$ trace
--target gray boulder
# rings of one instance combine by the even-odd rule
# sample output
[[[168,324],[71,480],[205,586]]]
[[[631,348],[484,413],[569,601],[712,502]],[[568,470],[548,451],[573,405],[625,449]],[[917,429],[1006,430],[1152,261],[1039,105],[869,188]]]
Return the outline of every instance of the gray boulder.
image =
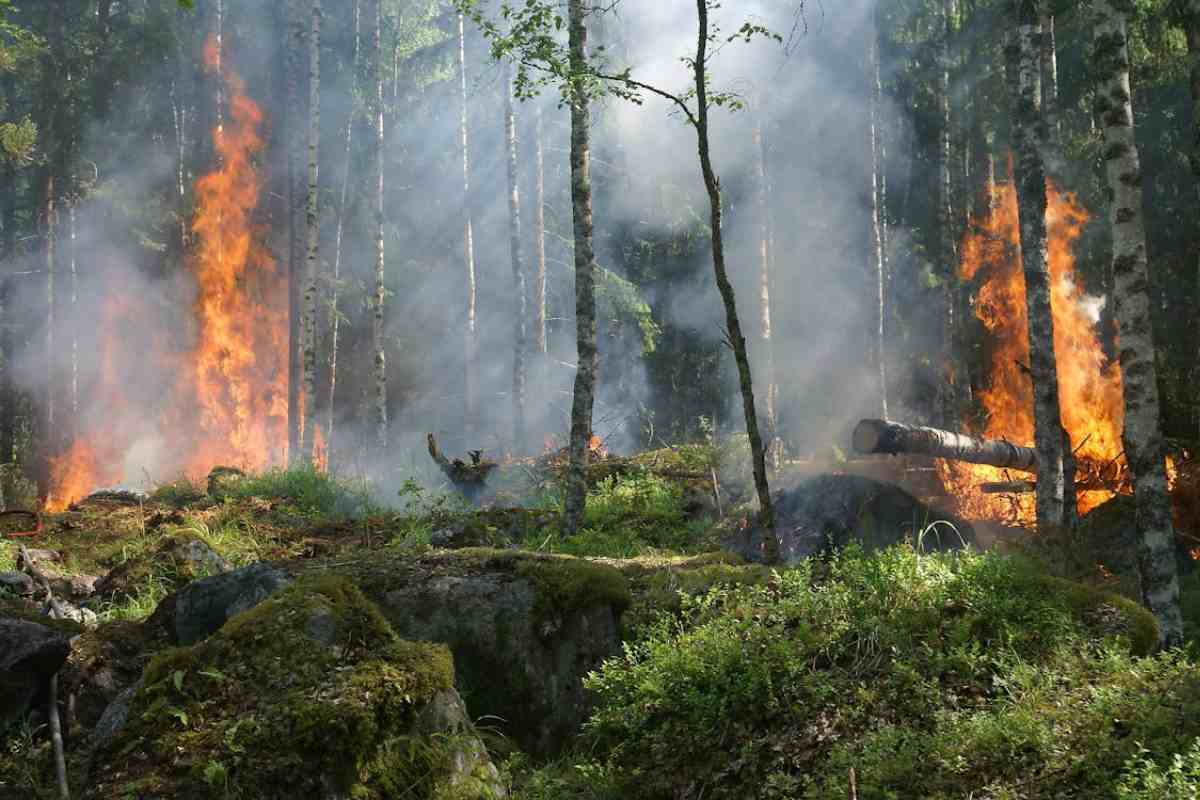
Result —
[[[855,541],[869,551],[883,549],[901,542],[918,543],[926,550],[947,550],[974,543],[974,532],[970,524],[947,513],[936,511],[897,486],[854,475],[823,475],[803,481],[795,487],[778,493],[774,499],[776,522],[775,530],[782,564],[794,564],[806,558],[838,550]],[[723,543],[726,548],[749,560],[761,561],[764,533],[760,528],[734,532]]]
[[[630,601],[628,581],[617,569],[574,558],[544,556],[504,550],[469,549],[418,556],[374,557],[350,564],[343,563],[327,568],[352,578],[377,605],[402,638],[446,644],[453,653],[457,684],[473,717],[494,716],[504,734],[516,740],[525,751],[544,756],[558,752],[582,722],[588,706],[581,679],[609,656],[620,652],[619,617]],[[326,569],[310,562],[305,568]]]
[[[33,595],[35,590],[34,582],[30,576],[22,572],[4,572],[0,574],[0,592],[6,592],[21,597],[28,597]]]
[[[179,644],[188,645],[200,641],[218,630],[231,618],[255,606],[288,586],[291,581],[284,572],[267,564],[258,563],[222,574],[194,581],[178,592],[175,602],[175,635]]]
[[[24,715],[49,678],[58,672],[70,654],[72,638],[81,631],[73,624],[47,619],[42,623],[33,615],[18,617],[8,615],[0,608],[0,728]]]

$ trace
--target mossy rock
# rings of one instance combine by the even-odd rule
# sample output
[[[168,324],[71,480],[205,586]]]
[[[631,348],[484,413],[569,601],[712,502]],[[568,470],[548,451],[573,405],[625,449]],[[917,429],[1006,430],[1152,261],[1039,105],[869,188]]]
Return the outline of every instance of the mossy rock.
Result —
[[[162,539],[151,553],[132,558],[116,566],[96,584],[95,592],[101,599],[118,604],[128,601],[146,590],[152,582],[160,582],[168,590],[176,590],[194,580],[225,572],[233,567],[201,539],[190,536],[169,536]]]
[[[748,563],[735,554],[723,550],[695,556],[655,556],[630,559],[597,559],[620,570],[630,583],[632,604],[621,620],[625,638],[635,637],[641,627],[654,621],[664,613],[677,615],[681,610],[683,596],[698,597],[719,586],[748,586],[765,584],[770,578],[771,570],[763,565]]]
[[[350,577],[379,607],[402,637],[446,644],[453,653],[460,687],[473,717],[496,716],[502,732],[528,751],[542,756],[559,752],[578,728],[588,708],[581,679],[620,648],[619,619],[632,600],[627,579],[616,569],[577,558],[483,549],[362,558],[353,562],[292,562],[296,572],[330,571]]]
[[[210,472],[207,479],[207,493],[214,500],[221,501],[229,497],[229,488],[246,479],[246,473],[239,468],[227,466],[216,466]]]
[[[75,696],[74,723],[84,729],[92,729],[105,710],[121,692],[136,683],[144,668],[155,654],[172,644],[167,631],[153,620],[141,621],[115,620],[85,632],[73,642],[71,654],[60,675],[60,693],[66,697]]]
[[[423,712],[453,690],[453,668],[449,651],[439,645],[402,641],[373,604],[345,577],[311,576],[230,621],[217,634],[192,647],[167,649],[151,661],[131,702],[126,725],[99,747],[85,797],[100,800],[159,797],[354,798],[365,800],[397,796],[396,787],[406,787],[408,798],[491,797],[495,776],[487,761],[473,764],[479,775],[455,773],[462,747],[452,740],[460,733],[429,735],[419,727]]]

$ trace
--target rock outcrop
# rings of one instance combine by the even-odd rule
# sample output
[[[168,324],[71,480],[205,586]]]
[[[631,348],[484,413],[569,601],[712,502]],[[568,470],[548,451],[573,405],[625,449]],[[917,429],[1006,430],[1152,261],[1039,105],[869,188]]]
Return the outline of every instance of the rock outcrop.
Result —
[[[102,719],[85,798],[233,796],[280,800],[298,798],[379,800],[396,797],[484,799],[503,796],[503,788],[453,689],[454,672],[449,652],[443,646],[402,640],[370,601],[346,578],[327,575],[307,577],[231,620],[210,637],[192,646],[165,650],[151,661],[137,686],[123,694]]]

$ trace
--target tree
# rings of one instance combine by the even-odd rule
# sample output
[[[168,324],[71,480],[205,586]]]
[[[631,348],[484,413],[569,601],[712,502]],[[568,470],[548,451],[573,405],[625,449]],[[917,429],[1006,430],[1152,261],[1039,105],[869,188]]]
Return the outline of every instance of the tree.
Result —
[[[303,156],[307,146],[306,133],[308,120],[305,64],[309,57],[308,41],[312,19],[301,11],[301,0],[287,0],[284,9],[286,24],[286,117],[285,126],[288,185],[288,256],[289,298],[289,437],[288,448],[289,460],[294,462],[303,459],[304,404],[309,398],[304,395],[302,368],[304,345],[300,287],[307,268],[305,254],[306,238],[307,185]],[[218,100],[218,119],[220,115],[220,104]]]
[[[458,72],[460,95],[460,107],[459,142],[463,176],[460,212],[462,217],[465,276],[467,280],[464,383],[464,430],[469,436],[473,435],[478,421],[478,362],[477,302],[473,223],[471,207],[471,175],[469,139],[465,22],[464,16],[461,12],[458,16]]]
[[[937,92],[939,110],[938,171],[938,256],[942,297],[940,347],[941,389],[938,411],[942,423],[948,427],[954,427],[958,414],[956,347],[957,275],[956,228],[953,208],[952,157],[952,132],[950,71],[951,67],[950,42],[952,38],[956,0],[942,0],[939,19],[938,45]]]
[[[1182,629],[1172,515],[1165,464],[1165,452],[1159,418],[1160,409],[1153,330],[1150,315],[1149,278],[1144,224],[1141,171],[1135,135],[1124,6],[1112,0],[1093,0],[1094,48],[1092,64],[1098,85],[1097,109],[1103,128],[1105,162],[1113,243],[1114,312],[1119,331],[1119,353],[1125,401],[1124,449],[1133,476],[1139,538],[1138,561],[1143,601],[1159,622],[1161,643],[1168,646],[1182,640]]]
[[[870,270],[875,298],[873,305],[871,359],[878,378],[878,410],[882,419],[888,419],[886,351],[886,271],[884,260],[883,183],[882,179],[883,165],[880,124],[882,93],[880,75],[878,31],[872,31],[872,38],[869,47],[869,79],[871,84],[868,121],[871,174],[871,206],[872,228]]]
[[[1189,139],[1189,159],[1193,180],[1193,191],[1198,206],[1200,206],[1200,0],[1181,0],[1177,5],[1177,21],[1184,31],[1187,42],[1189,74],[1189,85],[1192,104],[1191,127]],[[1200,337],[1197,337],[1194,355],[1193,376],[1200,379]],[[1196,214],[1194,209],[1193,216],[1197,221],[1194,225],[1194,232],[1200,236],[1200,214]],[[1200,291],[1200,267],[1196,274],[1198,291]],[[1200,426],[1200,412],[1195,419]]]
[[[1016,173],[1020,229],[1020,241],[1027,300],[1031,374],[1034,390],[1035,448],[1038,454],[1037,489],[1037,523],[1040,530],[1053,530],[1061,527],[1065,520],[1063,456],[1064,438],[1059,405],[1046,234],[1046,179],[1039,130],[1041,125],[1040,60],[1037,42],[1037,0],[1015,0],[1017,30],[1008,47],[1016,49],[1017,74],[1009,74],[1016,101],[1014,128],[1018,154]]]
[[[593,202],[590,175],[590,128],[587,33],[583,0],[568,0],[569,72],[565,75],[569,91],[571,122],[570,163],[575,257],[577,366],[573,395],[569,445],[569,460],[564,508],[564,534],[573,535],[582,525],[587,493],[586,469],[590,453],[595,391],[595,378],[598,362],[595,284],[596,267],[593,246]]]
[[[373,200],[373,213],[372,228],[375,240],[374,265],[374,294],[372,298],[373,388],[371,415],[375,430],[376,445],[383,451],[388,443],[387,374],[385,333],[386,269],[384,234],[385,212],[384,201],[384,84],[382,68],[383,49],[382,42],[382,0],[368,0],[368,16],[370,27],[371,45],[368,65],[370,76],[370,112],[374,136],[371,158],[371,189]]]
[[[332,453],[336,416],[336,407],[339,339],[341,318],[338,305],[341,283],[343,242],[348,194],[350,183],[356,111],[352,103],[347,113],[344,137],[345,142],[341,188],[337,216],[333,272],[330,283],[329,308],[329,378],[327,394],[328,412],[326,423],[326,436],[327,446]],[[359,90],[359,77],[361,62],[361,10],[362,0],[354,0],[352,79],[351,97],[357,97]]]
[[[513,275],[514,321],[512,400],[513,426],[512,444],[514,453],[522,454],[528,446],[526,425],[527,341],[527,296],[525,268],[522,250],[517,123],[513,97],[514,89],[510,65],[506,64],[504,80],[504,104],[509,216],[510,254]]]
[[[318,199],[320,126],[320,58],[322,13],[321,0],[311,0],[311,25],[308,41],[309,68],[308,75],[308,155],[305,223],[306,235],[306,254],[303,288],[302,326],[301,349],[302,353],[303,413],[300,442],[302,461],[307,464],[313,463],[317,404],[316,381],[316,357],[317,286],[320,260],[319,249],[319,234],[320,224]]]

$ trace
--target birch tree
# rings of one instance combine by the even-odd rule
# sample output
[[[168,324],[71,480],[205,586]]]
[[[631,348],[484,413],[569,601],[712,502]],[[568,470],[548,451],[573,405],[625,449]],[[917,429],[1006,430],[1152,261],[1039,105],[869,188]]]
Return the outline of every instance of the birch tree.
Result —
[[[873,309],[871,340],[871,360],[877,375],[878,409],[881,419],[888,419],[887,381],[885,332],[886,320],[886,272],[883,253],[882,186],[881,174],[883,166],[881,148],[880,115],[882,96],[880,76],[878,32],[873,30],[869,51],[869,66],[870,94],[868,127],[871,174],[870,186],[872,227],[869,273],[872,279]]]
[[[514,89],[510,65],[506,65],[504,79],[504,104],[509,216],[510,254],[513,275],[512,288],[514,303],[512,399],[513,429],[512,440],[513,452],[520,455],[528,448],[526,423],[527,343],[527,300],[526,277],[522,246],[517,123],[513,97]]]
[[[327,392],[328,416],[326,422],[326,437],[327,447],[332,453],[335,428],[335,415],[338,373],[338,358],[341,315],[339,311],[339,301],[345,220],[351,173],[356,113],[353,102],[347,113],[344,137],[343,167],[335,236],[335,249],[329,296],[329,380]],[[361,14],[362,0],[354,0],[352,83],[351,97],[356,98],[359,92],[359,79],[361,60]]]
[[[1020,228],[1020,241],[1026,290],[1031,375],[1034,391],[1035,446],[1038,456],[1036,511],[1039,530],[1053,530],[1063,526],[1065,513],[1063,464],[1064,440],[1059,404],[1046,233],[1046,181],[1039,130],[1041,123],[1040,70],[1036,0],[1015,0],[1016,33],[1009,46],[1016,48],[1016,73],[1007,75],[1010,81],[1016,81],[1015,92],[1016,102],[1014,129],[1018,155],[1016,174]]]
[[[1139,538],[1138,561],[1143,602],[1159,622],[1161,644],[1172,645],[1183,639],[1171,503],[1168,488],[1161,426],[1154,339],[1150,315],[1149,279],[1143,211],[1142,178],[1134,129],[1125,4],[1112,0],[1093,0],[1094,46],[1092,64],[1097,83],[1097,113],[1103,129],[1103,148],[1113,241],[1114,314],[1119,331],[1119,355],[1124,393],[1125,421],[1122,444],[1133,476]]]
[[[371,156],[372,228],[375,240],[374,257],[374,291],[372,299],[373,391],[371,412],[377,446],[382,450],[388,445],[387,376],[385,331],[386,269],[384,234],[384,149],[385,141],[384,118],[384,90],[382,32],[382,0],[367,0],[371,42],[369,62],[370,82],[370,111],[374,137]]]
[[[303,158],[307,145],[307,119],[306,64],[309,54],[307,44],[311,20],[303,11],[299,0],[287,0],[284,10],[286,29],[285,58],[286,113],[285,126],[288,185],[288,275],[289,297],[289,429],[288,460],[296,463],[303,455],[302,439],[304,394],[301,367],[303,352],[303,325],[301,319],[300,287],[305,271],[307,185]]]
[[[471,168],[469,144],[468,93],[466,62],[465,14],[459,13],[458,18],[458,72],[460,99],[459,143],[463,175],[460,211],[463,229],[464,265],[467,288],[464,373],[464,431],[469,437],[474,434],[478,421],[478,341],[476,307],[477,290],[471,190]]]
[[[1189,160],[1194,182],[1194,189],[1197,205],[1193,235],[1200,237],[1200,0],[1182,0],[1178,5],[1178,21],[1184,32],[1187,40],[1189,71],[1189,84],[1192,107],[1189,141]],[[1200,336],[1197,336],[1193,370],[1193,377],[1200,381]],[[1200,260],[1198,260],[1196,278],[1198,291],[1200,291]],[[1200,403],[1197,403],[1196,425],[1200,426]]]
[[[308,140],[307,189],[305,222],[306,236],[306,253],[303,292],[302,325],[302,343],[303,414],[300,444],[303,462],[307,464],[313,463],[317,405],[316,380],[317,344],[316,340],[317,286],[320,259],[319,254],[319,209],[318,200],[320,121],[320,54],[322,13],[321,0],[311,0],[311,24],[308,40]]]

